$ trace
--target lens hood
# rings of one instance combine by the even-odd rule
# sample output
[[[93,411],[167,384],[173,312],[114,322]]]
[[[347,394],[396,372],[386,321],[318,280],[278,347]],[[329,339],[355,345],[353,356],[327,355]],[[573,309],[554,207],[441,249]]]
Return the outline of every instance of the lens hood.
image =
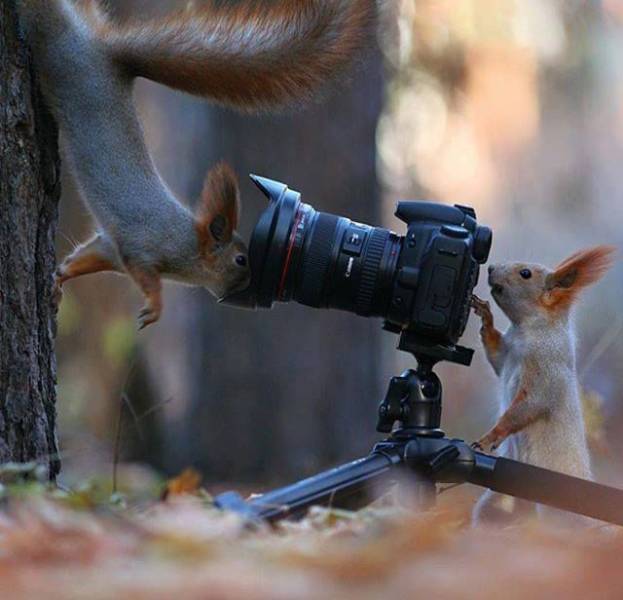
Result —
[[[280,267],[283,261],[295,216],[301,203],[301,194],[289,189],[286,184],[255,175],[250,175],[251,180],[269,200],[269,205],[258,221],[252,235],[249,250],[249,255],[252,278],[251,283],[247,289],[224,297],[219,302],[232,307],[253,310],[259,307],[272,308],[281,273]]]

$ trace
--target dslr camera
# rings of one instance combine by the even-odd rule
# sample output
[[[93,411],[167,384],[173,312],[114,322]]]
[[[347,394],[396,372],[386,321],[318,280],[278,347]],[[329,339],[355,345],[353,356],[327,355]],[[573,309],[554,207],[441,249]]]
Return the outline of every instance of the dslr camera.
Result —
[[[318,211],[302,201],[300,194],[282,183],[257,176],[250,177],[269,200],[269,206],[262,214],[253,232],[249,248],[252,282],[248,289],[223,299],[224,304],[245,308],[271,308],[275,302],[296,302],[310,307],[340,309],[366,317],[381,317],[386,330],[401,334],[400,348],[433,360],[448,360],[468,365],[474,351],[455,345],[464,332],[469,317],[471,297],[479,275],[479,266],[487,261],[492,242],[492,230],[478,224],[473,208],[459,205],[451,206],[425,202],[399,202],[395,214],[407,226],[406,235],[399,235],[385,228],[369,226],[346,218]]]
[[[368,317],[381,317],[387,330],[401,334],[398,348],[413,354],[418,367],[391,378],[385,398],[379,406],[377,431],[390,435],[376,444],[367,456],[246,501],[233,491],[216,497],[215,505],[236,512],[249,522],[272,521],[304,514],[311,505],[325,505],[353,510],[369,503],[378,493],[378,482],[395,483],[394,473],[400,468],[400,478],[411,471],[415,476],[418,502],[425,508],[435,503],[436,483],[472,483],[498,492],[616,524],[623,524],[623,491],[474,449],[460,439],[448,439],[441,428],[442,384],[432,368],[441,359],[469,365],[474,351],[456,345],[468,321],[473,290],[478,280],[479,266],[487,261],[492,241],[491,229],[478,225],[474,209],[460,205],[448,206],[423,202],[400,202],[395,215],[406,224],[405,236],[319,211],[302,202],[300,194],[277,182],[258,177],[252,179],[271,201],[254,228],[250,245],[251,285],[243,292],[225,298],[225,302],[234,306],[271,308],[274,302],[295,302],[318,308],[337,308]]]

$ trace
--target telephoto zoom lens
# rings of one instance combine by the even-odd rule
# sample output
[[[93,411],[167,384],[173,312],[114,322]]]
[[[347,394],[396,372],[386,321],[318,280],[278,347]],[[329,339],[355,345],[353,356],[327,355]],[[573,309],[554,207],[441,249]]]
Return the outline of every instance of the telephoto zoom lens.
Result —
[[[362,316],[385,316],[391,299],[392,283],[403,239],[388,230],[357,223],[345,218],[321,212],[302,202],[299,193],[288,189],[286,185],[259,177],[251,177],[257,186],[271,199],[271,204],[259,220],[251,240],[250,254],[257,305],[270,309],[274,301],[285,302],[293,301],[316,308],[334,308],[356,313]]]

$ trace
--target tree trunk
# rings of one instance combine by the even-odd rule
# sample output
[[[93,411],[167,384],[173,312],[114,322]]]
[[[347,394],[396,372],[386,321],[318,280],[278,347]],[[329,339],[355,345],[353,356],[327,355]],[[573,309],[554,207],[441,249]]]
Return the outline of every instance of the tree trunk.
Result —
[[[55,307],[52,296],[52,277],[55,266],[54,240],[60,192],[56,126],[42,103],[33,75],[30,58],[18,31],[14,0],[3,0],[0,7],[0,462],[15,461],[22,462],[36,460],[48,465],[51,479],[57,474],[60,466],[56,436],[54,332],[55,324]]]

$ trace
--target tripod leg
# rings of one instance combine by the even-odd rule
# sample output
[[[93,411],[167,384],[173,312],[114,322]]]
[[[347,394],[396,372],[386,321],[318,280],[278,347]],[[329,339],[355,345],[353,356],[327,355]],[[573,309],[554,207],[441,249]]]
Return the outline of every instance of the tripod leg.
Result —
[[[468,482],[488,488],[492,491],[623,526],[623,490],[610,487],[527,464],[474,451],[463,441],[416,436],[400,443],[390,442],[379,444],[369,456],[325,472],[289,486],[271,491],[246,503],[238,494],[227,493],[215,498],[215,505],[220,508],[237,512],[250,522],[262,520],[273,521],[302,514],[312,505],[326,505],[344,508],[360,508],[372,500],[376,486],[386,485],[396,466],[405,467],[404,473],[414,473],[420,484],[436,482],[453,483]]]
[[[396,465],[402,462],[401,454],[374,452],[369,456],[341,466],[283,488],[269,492],[246,503],[237,495],[230,493],[224,494],[216,498],[215,503],[217,507],[238,512],[249,519],[274,521],[293,516],[299,516],[313,505],[327,505],[341,508],[356,509],[366,505],[374,494],[374,487]]]
[[[467,478],[469,482],[486,487],[492,490],[541,504],[619,525],[623,525],[623,490],[599,484],[592,481],[581,479],[505,458],[496,458],[475,452],[475,467]]]

